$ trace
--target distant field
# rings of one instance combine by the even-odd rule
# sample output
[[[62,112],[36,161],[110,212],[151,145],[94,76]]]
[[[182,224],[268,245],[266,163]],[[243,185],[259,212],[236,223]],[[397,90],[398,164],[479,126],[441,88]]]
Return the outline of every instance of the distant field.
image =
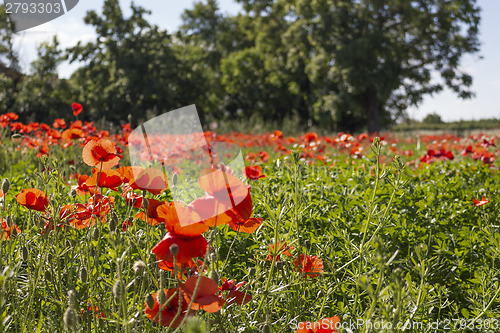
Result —
[[[313,332],[321,326],[323,332],[382,332],[450,332],[497,332],[500,325],[500,204],[497,129],[461,137],[433,132],[382,133],[380,137],[342,133],[323,137],[311,132],[294,137],[277,130],[262,134],[200,134],[211,143],[236,143],[240,148],[247,168],[233,171],[229,166],[233,156],[205,148],[198,153],[176,151],[176,163],[168,167],[131,169],[128,150],[131,127],[125,124],[117,135],[88,123],[57,120],[50,124],[19,124],[14,114],[0,115],[0,177],[3,182],[0,194],[2,231],[0,243],[0,332],[237,332]],[[187,165],[198,165],[204,156],[211,156],[211,166],[189,179]],[[163,150],[181,146],[183,141],[174,137],[162,143],[161,149],[144,152],[146,156],[159,156]],[[182,203],[173,201],[180,193],[193,198]],[[200,194],[185,190],[193,183],[200,186]]]

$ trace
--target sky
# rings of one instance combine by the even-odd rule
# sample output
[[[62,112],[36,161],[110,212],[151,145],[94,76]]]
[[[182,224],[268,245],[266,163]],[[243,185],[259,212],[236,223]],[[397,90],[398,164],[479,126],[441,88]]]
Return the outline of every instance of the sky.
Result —
[[[500,21],[497,16],[500,11],[500,0],[478,0],[478,5],[482,8],[480,30],[481,52],[477,55],[464,57],[460,67],[473,76],[472,90],[476,93],[475,98],[465,101],[458,98],[451,92],[447,90],[433,96],[426,96],[422,104],[417,107],[411,108],[408,112],[411,118],[421,120],[429,113],[438,113],[444,121],[473,120],[488,118],[500,118],[500,39],[498,35],[500,31]],[[80,0],[77,6],[66,14],[52,21],[16,34],[15,39],[15,48],[19,53],[22,67],[27,71],[31,62],[36,59],[36,48],[42,42],[52,40],[53,35],[57,35],[61,48],[73,46],[79,41],[86,42],[94,40],[96,35],[93,29],[82,21],[88,10],[95,10],[100,13],[105,0]],[[175,31],[181,23],[181,15],[185,9],[192,8],[195,1],[173,0],[137,0],[133,2],[151,11],[151,15],[147,17],[147,21],[171,32]],[[241,6],[233,0],[218,0],[222,13],[235,14],[241,10]],[[77,68],[79,64],[62,63],[58,68],[59,76],[67,78]],[[120,0],[120,4],[125,16],[131,15],[130,6],[131,0]]]

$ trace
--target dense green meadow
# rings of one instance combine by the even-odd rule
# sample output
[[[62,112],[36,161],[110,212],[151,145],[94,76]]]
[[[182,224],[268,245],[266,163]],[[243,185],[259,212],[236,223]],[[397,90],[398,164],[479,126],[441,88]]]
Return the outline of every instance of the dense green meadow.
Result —
[[[3,232],[0,242],[0,332],[334,332],[454,332],[498,332],[500,328],[500,296],[499,169],[495,137],[478,135],[464,138],[446,135],[405,138],[387,133],[380,137],[354,136],[342,133],[319,137],[314,133],[288,138],[278,131],[259,135],[235,133],[219,135],[208,133],[207,138],[240,144],[247,167],[251,196],[250,214],[215,226],[205,221],[203,232],[184,229],[151,206],[156,202],[168,208],[176,183],[154,195],[124,173],[101,168],[107,153],[120,160],[111,170],[130,165],[126,143],[129,127],[115,134],[80,123],[44,127],[40,124],[17,125],[5,116],[0,138],[0,177],[4,182],[1,209]],[[167,233],[180,238],[159,255],[151,252]],[[113,147],[81,155],[88,145],[104,142],[91,137],[104,138]],[[114,185],[98,183],[113,175],[119,178]],[[88,156],[100,161],[92,172]],[[199,255],[180,259],[193,249]]]

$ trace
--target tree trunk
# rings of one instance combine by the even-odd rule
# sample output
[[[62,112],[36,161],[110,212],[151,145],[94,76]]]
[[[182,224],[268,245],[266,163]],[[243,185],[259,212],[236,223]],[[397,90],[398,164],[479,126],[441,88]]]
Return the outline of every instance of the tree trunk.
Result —
[[[367,123],[367,127],[369,134],[372,134],[380,131],[379,115],[380,109],[379,103],[377,97],[377,90],[375,86],[371,85],[369,89],[368,89],[365,107]]]

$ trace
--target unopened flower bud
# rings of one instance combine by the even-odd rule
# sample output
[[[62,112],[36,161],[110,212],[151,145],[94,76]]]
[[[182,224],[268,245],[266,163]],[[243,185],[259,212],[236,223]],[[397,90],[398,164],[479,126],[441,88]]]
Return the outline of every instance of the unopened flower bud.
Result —
[[[147,305],[150,308],[148,309],[153,309],[154,307],[155,301],[152,295],[150,294],[149,294],[145,297],[145,301]]]
[[[64,325],[67,330],[72,330],[76,328],[77,322],[77,314],[75,310],[71,307],[68,307],[64,313],[63,317],[63,321]]]
[[[96,227],[93,231],[92,236],[93,240],[97,241],[98,240],[100,235],[99,230],[100,229]]]
[[[178,175],[179,174],[175,173],[173,175],[173,185],[176,186],[178,182]]]
[[[69,290],[68,293],[68,306],[70,307],[74,307],[76,305],[77,297],[76,291],[72,290]]]
[[[164,304],[166,301],[166,295],[163,289],[158,292],[158,302],[160,306],[164,305]]]
[[[77,194],[77,192],[75,188],[71,188],[69,192],[70,197],[75,198]]]
[[[255,275],[256,271],[255,267],[251,267],[249,270],[248,274],[251,278],[252,277]]]
[[[178,245],[174,243],[170,247],[170,251],[174,258],[176,258],[178,253],[179,249]]]
[[[270,333],[271,331],[270,326],[269,324],[265,324],[262,331],[264,333]]]
[[[116,280],[115,284],[113,286],[112,292],[114,297],[117,302],[120,300],[121,300],[122,294],[122,287],[123,285],[121,280]]]
[[[82,283],[86,283],[88,277],[88,273],[85,267],[82,267],[79,273],[79,277]]]
[[[109,227],[110,231],[114,232],[117,228],[118,224],[118,217],[116,213],[114,212],[113,212],[110,220]]]
[[[20,256],[22,261],[27,261],[28,259],[28,254],[29,256],[27,248],[24,246],[21,247]]]
[[[5,178],[2,183],[2,190],[4,194],[7,194],[8,190],[9,192],[10,186],[10,182],[8,178]]]
[[[137,260],[133,265],[133,269],[134,273],[138,276],[142,275],[145,269],[145,263],[141,260]]]
[[[145,197],[142,202],[142,205],[145,210],[147,210],[149,205],[149,203],[147,199]]]
[[[51,270],[46,270],[44,274],[45,280],[51,282],[52,280],[52,275],[50,271]]]
[[[22,135],[18,133],[16,133],[12,135],[11,138],[14,139],[18,139],[22,137]]]

